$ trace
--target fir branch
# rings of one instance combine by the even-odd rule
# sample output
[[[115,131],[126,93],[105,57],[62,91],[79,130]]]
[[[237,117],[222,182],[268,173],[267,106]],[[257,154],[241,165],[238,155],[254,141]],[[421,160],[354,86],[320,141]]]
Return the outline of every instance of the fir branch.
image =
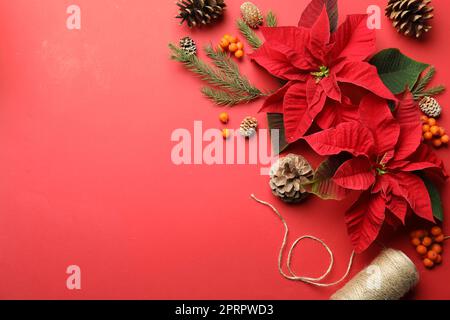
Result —
[[[271,10],[267,13],[266,18],[266,25],[269,27],[276,27],[277,25],[277,19],[274,13]]]
[[[230,93],[223,90],[217,89],[210,87],[202,87],[202,93],[208,98],[213,101],[220,106],[231,106],[239,104],[248,103],[260,97],[260,95],[253,96],[251,95],[242,95]]]
[[[237,27],[241,33],[246,39],[247,41],[253,49],[258,49],[263,43],[262,41],[256,34],[242,19],[238,19],[240,20],[237,20]]]
[[[252,85],[250,83],[248,79],[240,73],[238,66],[226,53],[220,51],[214,50],[212,46],[209,45],[205,47],[205,51],[208,57],[213,61],[214,65],[222,71],[227,77],[233,81],[237,88],[249,95],[254,96],[258,96],[262,94],[260,90]]]
[[[414,92],[420,92],[424,90],[425,88],[430,82],[434,76],[436,71],[434,66],[431,66],[425,75],[419,79],[414,89]]]
[[[426,96],[435,96],[440,94],[444,92],[447,89],[442,85],[440,85],[429,89],[418,92],[414,92],[413,95],[414,95],[414,99],[417,100]]]

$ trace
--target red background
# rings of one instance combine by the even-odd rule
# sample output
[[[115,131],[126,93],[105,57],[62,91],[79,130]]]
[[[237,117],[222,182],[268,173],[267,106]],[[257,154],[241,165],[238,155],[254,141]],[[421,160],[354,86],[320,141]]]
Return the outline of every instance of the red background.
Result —
[[[202,97],[199,91],[201,83],[168,57],[167,43],[189,34],[202,46],[210,41],[217,42],[225,32],[237,34],[234,24],[241,1],[228,0],[229,7],[224,21],[208,29],[191,31],[177,25],[174,1],[123,0],[29,1],[0,1],[0,282],[0,298],[43,298],[247,299],[327,299],[337,288],[318,288],[285,280],[277,273],[276,262],[283,231],[280,223],[271,211],[248,199],[251,192],[274,203],[285,216],[294,235],[311,234],[324,239],[335,253],[336,267],[329,280],[336,280],[344,273],[351,250],[342,215],[349,203],[312,199],[303,205],[287,206],[271,196],[267,177],[259,175],[259,166],[244,165],[226,166],[174,166],[171,161],[171,132],[177,128],[192,128],[194,120],[203,120],[203,128],[222,128],[216,117],[221,110]],[[396,47],[418,60],[434,64],[438,71],[434,81],[450,85],[448,32],[450,28],[447,0],[434,0],[436,15],[433,29],[427,40],[420,42],[399,36],[384,17],[378,36],[378,48]],[[419,266],[421,281],[411,298],[424,299],[450,299],[448,256],[444,254],[444,264],[432,271],[425,271],[408,241],[405,231],[394,234],[387,232],[380,240],[386,245],[404,250]],[[313,276],[321,274],[328,263],[326,252],[317,244],[307,243],[295,253],[294,262],[297,273]],[[276,11],[281,25],[296,25],[307,0],[257,0],[262,9]],[[276,82],[245,58],[240,67],[260,88],[276,88]],[[384,0],[340,0],[341,21],[349,13],[364,13],[370,4],[386,5]],[[71,31],[66,28],[66,7],[75,3],[82,8],[82,31]],[[82,269],[82,290],[69,291],[66,287],[66,268],[74,263]],[[244,116],[256,114],[260,102],[230,109],[230,127],[237,127]],[[378,252],[380,247],[375,246],[365,254],[357,256],[351,275],[356,275]],[[444,93],[439,99],[445,110],[441,123],[450,129],[447,106],[450,102],[449,95]],[[301,144],[297,149],[316,166],[320,160]],[[450,207],[449,190],[446,186],[442,192],[446,212]],[[448,162],[449,150],[443,149],[437,153]],[[266,126],[265,115],[258,114],[262,127]]]

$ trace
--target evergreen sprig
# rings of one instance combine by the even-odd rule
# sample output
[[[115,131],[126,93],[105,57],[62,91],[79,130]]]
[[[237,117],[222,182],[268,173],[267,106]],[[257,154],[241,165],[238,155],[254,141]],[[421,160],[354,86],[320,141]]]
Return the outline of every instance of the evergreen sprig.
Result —
[[[427,89],[426,88],[429,84],[434,76],[436,72],[435,67],[431,66],[427,72],[419,79],[416,85],[412,91],[415,100],[418,100],[426,96],[433,96],[438,95],[445,91],[445,86],[441,85]]]
[[[266,16],[266,25],[269,27],[276,27],[277,25],[277,19],[273,11],[269,11]]]
[[[263,43],[261,39],[256,35],[255,31],[248,26],[242,19],[238,19],[240,20],[237,20],[237,27],[241,33],[242,34],[253,49],[257,49],[262,46]]]
[[[189,70],[200,77],[200,79],[211,85],[202,89],[204,95],[219,105],[225,105],[230,106],[251,101],[265,95],[257,88],[251,85],[248,79],[241,74],[237,65],[229,56],[222,52],[216,52],[210,45],[205,48],[206,55],[213,60],[215,68],[210,65],[196,56],[187,54],[180,48],[173,44],[169,44],[172,59],[181,63]]]

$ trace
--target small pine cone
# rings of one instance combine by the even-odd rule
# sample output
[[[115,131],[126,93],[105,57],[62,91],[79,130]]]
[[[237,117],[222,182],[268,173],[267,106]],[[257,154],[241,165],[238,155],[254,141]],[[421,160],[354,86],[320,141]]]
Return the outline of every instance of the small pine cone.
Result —
[[[181,39],[179,43],[180,48],[188,55],[194,55],[197,53],[197,49],[195,41],[189,37],[185,37]]]
[[[432,28],[429,23],[433,16],[434,7],[430,6],[431,0],[390,0],[385,11],[386,16],[393,21],[393,26],[396,28],[398,32],[408,36],[419,38],[425,33],[429,31]]]
[[[311,166],[305,158],[298,155],[290,154],[280,159],[270,168],[270,185],[273,194],[288,203],[297,203],[306,199],[309,194],[305,188],[305,185],[309,183],[313,178],[314,172]]]
[[[256,131],[258,124],[257,119],[253,117],[246,117],[241,123],[239,131],[239,133],[243,136],[248,138],[252,136],[256,133]]]
[[[210,24],[218,20],[222,16],[226,6],[225,0],[177,0],[177,5],[179,8],[179,14],[175,17],[181,20],[180,24],[187,23],[190,28],[197,27]]]
[[[437,100],[432,97],[426,96],[419,103],[420,108],[424,114],[428,116],[428,117],[437,118],[441,115],[442,109]]]
[[[263,23],[263,16],[259,8],[254,4],[250,2],[246,2],[242,4],[240,8],[243,19],[246,24],[252,28],[256,28]]]

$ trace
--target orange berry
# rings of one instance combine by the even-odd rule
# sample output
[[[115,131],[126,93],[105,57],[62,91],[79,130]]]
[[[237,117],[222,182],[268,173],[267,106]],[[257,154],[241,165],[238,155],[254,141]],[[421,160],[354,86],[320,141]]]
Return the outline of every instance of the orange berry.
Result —
[[[235,57],[238,58],[242,58],[244,55],[244,51],[242,50],[237,50],[235,53]]]
[[[416,233],[416,237],[420,238],[424,238],[422,237],[426,236],[426,231],[424,230],[417,230],[415,231]]]
[[[434,252],[436,251],[431,250],[427,252],[427,258],[431,260],[431,261],[435,261],[437,258],[438,253]]]
[[[431,228],[431,233],[433,236],[437,236],[441,234],[442,234],[442,230],[439,226],[435,226]]]
[[[220,46],[224,49],[226,49],[229,45],[230,43],[227,39],[223,38],[220,42]]]
[[[433,135],[438,135],[439,133],[439,127],[435,125],[433,126],[431,126],[429,130]]]
[[[228,139],[230,136],[230,130],[225,128],[225,129],[222,130],[222,135],[224,139]]]
[[[411,239],[411,244],[415,246],[417,246],[421,244],[421,242],[419,238],[416,237]]]
[[[445,235],[441,234],[439,235],[435,237],[434,236],[434,241],[438,243],[442,243],[444,240],[444,236]]]
[[[444,144],[448,144],[450,139],[448,135],[443,135],[440,140],[442,140],[440,141]]]
[[[431,129],[430,125],[426,124],[425,123],[422,127],[422,130],[424,133],[430,131],[430,127]]]
[[[241,42],[237,42],[237,44],[236,44],[239,50],[242,50],[244,48],[244,44]]]
[[[237,44],[235,43],[239,42],[238,38],[233,36],[230,36],[228,39],[230,43],[232,43]]]
[[[428,131],[429,132],[425,132],[423,135],[424,139],[427,140],[431,140],[433,139],[433,135],[432,133]]]
[[[432,118],[429,118],[428,120],[428,124],[431,126],[435,126],[437,122],[436,119]]]
[[[442,261],[442,256],[439,254],[438,253],[436,260],[435,259],[435,264],[440,264]]]
[[[219,120],[223,123],[225,124],[228,123],[229,119],[229,115],[225,112],[221,113],[219,115]]]
[[[433,261],[427,258],[425,258],[424,260],[423,258],[423,263],[425,267],[430,268],[432,268],[434,265]]]
[[[433,142],[434,147],[438,148],[442,146],[442,142],[441,139],[434,139]]]
[[[437,243],[436,243],[431,246],[431,250],[437,253],[438,254],[442,253],[443,249],[442,250],[442,246]]]
[[[231,43],[228,47],[228,50],[231,52],[236,52],[238,49],[236,44],[235,43]]]
[[[444,128],[442,127],[440,127],[439,130],[439,135],[441,136],[445,135],[446,132]]]
[[[223,39],[225,39],[229,41],[231,37],[231,35],[227,34],[226,33],[223,37]]]
[[[418,245],[416,248],[417,253],[421,255],[425,255],[427,253],[427,249],[426,247],[422,245]]]
[[[430,246],[432,243],[433,242],[431,238],[429,237],[424,237],[422,241],[422,245],[426,247]]]
[[[427,122],[429,118],[425,115],[422,115],[420,118],[420,120],[424,123],[426,123]]]
[[[410,238],[414,238],[418,237],[417,232],[417,230],[410,232]]]

